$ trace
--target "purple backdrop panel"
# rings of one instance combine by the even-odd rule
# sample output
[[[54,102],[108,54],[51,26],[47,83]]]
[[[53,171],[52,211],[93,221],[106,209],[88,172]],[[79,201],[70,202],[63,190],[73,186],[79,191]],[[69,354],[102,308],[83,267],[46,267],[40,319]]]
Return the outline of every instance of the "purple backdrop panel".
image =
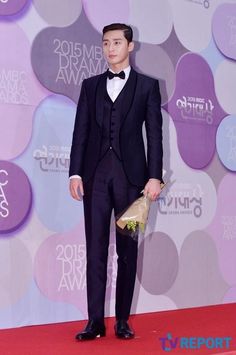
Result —
[[[179,271],[175,282],[170,290],[166,293],[176,304],[180,308],[185,307],[200,306],[212,304],[217,304],[221,302],[228,286],[223,277],[220,269],[217,249],[214,242],[209,235],[209,234],[202,230],[197,230],[190,233],[186,238],[181,248],[179,258]]]
[[[23,9],[26,4],[30,2],[30,0],[1,0],[0,3],[0,15],[6,16],[11,15],[13,15],[19,12]]]
[[[103,27],[107,24],[116,22],[129,23],[130,7],[130,0],[101,0],[97,1],[91,0],[83,0],[83,7],[87,17],[95,29],[102,32]]]
[[[213,32],[213,36],[217,45],[219,49],[225,56],[236,60],[236,4],[230,3],[226,3],[219,6],[216,10],[213,17],[212,28]]]
[[[34,109],[45,95],[46,91],[37,81],[31,67],[30,58],[30,43],[25,33],[17,24],[12,21],[0,22],[0,46],[1,50],[0,61],[0,147],[0,159],[12,159],[21,154],[26,147],[30,140],[32,129],[32,122]]]
[[[179,263],[178,252],[174,243],[168,235],[164,233],[154,232],[145,237],[145,238],[141,243],[139,247],[139,258],[140,262],[138,263],[137,274],[139,280],[144,289],[151,294],[154,295],[162,294],[168,291],[174,283],[178,273]],[[166,258],[167,254],[169,260],[167,264]],[[155,276],[158,274],[158,278]],[[155,250],[155,253],[152,252]]]
[[[45,21],[51,25],[62,27],[67,26],[73,23],[79,16],[81,12],[82,8],[82,3],[81,5],[82,0],[70,0],[68,6],[68,2],[64,1],[52,0],[49,1],[45,0],[44,1],[40,0],[33,0],[34,6],[35,9],[38,13]]]
[[[49,300],[64,302],[72,304],[76,306],[85,317],[87,313],[86,290],[86,251],[84,231],[84,223],[82,219],[78,226],[74,229],[63,234],[56,234],[52,235],[44,241],[36,253],[34,271],[35,279],[39,289]],[[107,293],[106,297],[108,301],[114,298],[114,294],[116,270],[116,256],[114,242],[114,234],[113,232],[109,252],[107,278]],[[53,270],[53,272],[48,272],[48,270]]]
[[[178,146],[182,158],[190,167],[198,169],[205,167],[209,164],[215,151],[215,142],[216,130],[220,122],[226,114],[220,106],[217,100],[215,93],[213,76],[210,68],[207,62],[199,55],[191,53],[187,53],[179,61],[176,72],[176,86],[174,94],[169,102],[164,106],[170,113],[174,121],[178,137]]]
[[[40,82],[47,88],[54,92],[63,94],[69,97],[77,103],[80,91],[81,84],[84,79],[91,76],[102,73],[106,69],[107,65],[103,57],[101,35],[97,33],[88,21],[83,11],[78,20],[70,26],[64,28],[50,27],[40,32],[35,39],[32,46],[32,66]]]
[[[235,256],[236,244],[236,217],[235,213],[236,209],[236,191],[234,187],[235,181],[235,174],[229,173],[225,175],[220,184],[218,190],[218,203],[216,213],[214,218],[211,224],[208,229],[214,241],[218,251],[218,256],[221,272],[224,278],[230,286],[234,286],[236,283],[236,260]]]
[[[219,126],[217,131],[216,142],[217,152],[222,163],[226,168],[235,172],[236,170],[236,117],[234,116],[229,116],[224,118]]]
[[[27,176],[22,169],[13,163],[6,161],[0,161],[0,233],[6,233],[11,232],[15,230],[21,226],[24,222],[29,214],[31,206],[32,198],[31,186]]]

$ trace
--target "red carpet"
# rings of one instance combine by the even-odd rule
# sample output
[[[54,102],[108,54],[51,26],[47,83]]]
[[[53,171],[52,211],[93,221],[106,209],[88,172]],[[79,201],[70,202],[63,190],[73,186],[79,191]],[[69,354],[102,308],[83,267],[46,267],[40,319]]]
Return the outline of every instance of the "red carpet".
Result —
[[[133,355],[166,354],[169,352],[163,350],[159,338],[164,338],[171,332],[173,343],[176,338],[183,338],[198,337],[209,338],[232,337],[229,348],[207,349],[204,345],[200,348],[185,349],[180,346],[180,342],[176,343],[176,348],[171,350],[171,354],[223,354],[236,355],[236,304],[223,305],[153,313],[132,316],[129,323],[134,327],[136,334],[135,339],[126,341],[115,338],[113,330],[114,318],[106,318],[107,333],[106,337],[87,342],[77,342],[73,339],[75,334],[84,327],[87,321],[72,322],[38,326],[25,327],[0,331],[0,355],[91,355]],[[196,342],[191,345],[196,346]]]

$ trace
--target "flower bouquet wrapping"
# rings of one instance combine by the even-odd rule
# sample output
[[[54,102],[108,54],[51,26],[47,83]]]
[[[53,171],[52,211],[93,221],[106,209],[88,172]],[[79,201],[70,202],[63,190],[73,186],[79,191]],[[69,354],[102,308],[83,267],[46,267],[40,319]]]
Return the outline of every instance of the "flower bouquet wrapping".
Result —
[[[135,200],[126,210],[116,217],[116,222],[117,228],[121,234],[127,235],[132,237],[133,239],[137,241],[140,234],[144,234],[148,218],[149,210],[150,210],[151,200],[148,196],[143,195]],[[161,189],[163,189],[166,184],[161,184]]]

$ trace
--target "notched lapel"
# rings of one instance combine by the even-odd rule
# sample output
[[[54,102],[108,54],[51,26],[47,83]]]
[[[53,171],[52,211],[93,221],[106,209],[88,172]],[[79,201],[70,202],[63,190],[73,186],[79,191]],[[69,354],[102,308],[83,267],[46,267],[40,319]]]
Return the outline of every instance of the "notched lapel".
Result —
[[[99,80],[96,91],[96,119],[100,127],[102,126],[103,118],[104,102],[104,98],[106,91],[106,83],[107,77],[106,72],[102,74]]]

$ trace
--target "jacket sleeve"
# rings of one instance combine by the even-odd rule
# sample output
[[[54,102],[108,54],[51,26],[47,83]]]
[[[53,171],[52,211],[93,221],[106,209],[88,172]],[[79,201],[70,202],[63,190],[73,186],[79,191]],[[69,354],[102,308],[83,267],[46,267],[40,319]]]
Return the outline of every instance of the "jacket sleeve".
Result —
[[[72,143],[70,157],[70,161],[69,176],[78,175],[82,176],[83,168],[83,163],[88,135],[89,121],[88,103],[86,91],[86,80],[84,80],[82,84],[81,91],[78,103],[77,108],[73,133]]]
[[[148,170],[149,178],[154,178],[158,179],[162,181],[163,156],[162,133],[162,124],[161,103],[161,99],[158,80],[155,80],[153,85],[150,91],[148,98],[145,123],[147,140],[147,158]]]

